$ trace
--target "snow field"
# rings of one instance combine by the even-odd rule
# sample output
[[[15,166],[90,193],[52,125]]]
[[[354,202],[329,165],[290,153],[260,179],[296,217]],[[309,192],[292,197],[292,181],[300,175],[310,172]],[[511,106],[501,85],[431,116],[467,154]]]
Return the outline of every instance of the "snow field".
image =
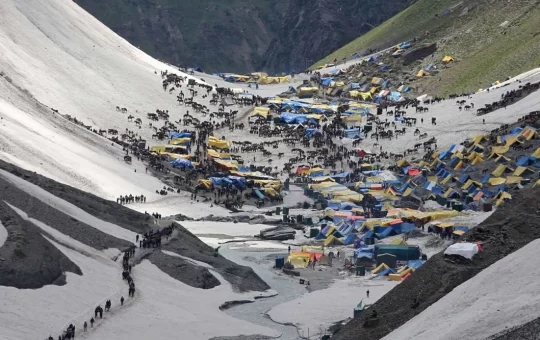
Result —
[[[353,317],[353,309],[362,301],[367,304],[373,304],[380,298],[398,284],[398,282],[382,280],[372,280],[365,278],[353,278],[355,277],[341,280],[335,280],[329,288],[307,293],[296,299],[276,306],[267,313],[274,321],[281,323],[291,323],[298,328],[299,335],[307,337],[308,333],[312,335],[321,330],[325,330],[337,322]],[[365,295],[368,289],[370,292],[369,298]]]

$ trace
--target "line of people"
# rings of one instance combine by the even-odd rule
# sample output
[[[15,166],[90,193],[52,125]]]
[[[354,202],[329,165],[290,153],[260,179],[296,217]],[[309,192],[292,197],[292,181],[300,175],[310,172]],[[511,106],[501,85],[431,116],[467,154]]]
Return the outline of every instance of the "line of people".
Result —
[[[128,293],[130,297],[134,297],[135,291],[135,284],[130,274],[133,266],[129,264],[129,259],[135,255],[135,247],[123,253],[123,268],[124,270],[122,274],[123,280],[127,280],[129,287]],[[63,331],[61,335],[58,336],[58,340],[70,340],[75,339],[75,330],[76,328],[74,324],[70,324],[65,331]],[[90,324],[90,328],[93,328],[98,319],[102,319],[104,310],[99,304],[94,311],[94,316],[89,320]],[[105,304],[105,311],[109,312],[112,306],[112,303],[110,299],[108,299]],[[88,327],[88,323],[86,320],[83,325],[83,331],[87,333]],[[122,307],[125,300],[123,296],[121,296],[120,300],[120,304]],[[52,335],[47,338],[47,340],[55,340]]]

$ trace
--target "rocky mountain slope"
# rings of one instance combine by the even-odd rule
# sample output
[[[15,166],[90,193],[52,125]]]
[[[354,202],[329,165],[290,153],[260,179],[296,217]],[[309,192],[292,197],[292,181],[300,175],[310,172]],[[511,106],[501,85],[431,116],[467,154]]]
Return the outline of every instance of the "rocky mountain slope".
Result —
[[[445,68],[435,76],[424,78],[422,87],[432,93],[446,94],[464,91],[475,91],[499,80],[501,81],[536,67],[540,61],[537,51],[540,46],[540,31],[537,24],[540,19],[540,0],[525,0],[503,1],[485,0],[473,1],[419,0],[412,5],[374,29],[339,49],[317,62],[314,66],[322,65],[334,59],[350,58],[353,53],[365,54],[370,50],[380,50],[408,40],[416,39],[416,44],[426,44],[437,43],[437,51],[430,56],[409,66],[417,71],[431,63]],[[440,63],[445,54],[452,56],[458,61],[446,67]]]
[[[251,72],[261,70],[272,72],[284,72],[304,70],[307,66],[377,25],[409,5],[413,0],[394,0],[390,6],[387,1],[377,0],[372,1],[356,0],[341,1],[337,0],[288,1],[242,0],[223,1],[217,0],[192,1],[150,0],[137,1],[129,0],[74,0],[82,7],[118,34],[154,57],[171,63],[188,67],[201,66],[206,72]]]

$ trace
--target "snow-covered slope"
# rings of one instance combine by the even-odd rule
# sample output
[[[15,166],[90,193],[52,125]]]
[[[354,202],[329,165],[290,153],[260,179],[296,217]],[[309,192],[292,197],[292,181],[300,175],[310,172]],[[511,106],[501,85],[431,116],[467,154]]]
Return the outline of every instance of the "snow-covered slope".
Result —
[[[418,340],[437,339],[444,340],[473,339],[484,339],[507,328],[523,324],[540,317],[540,298],[537,293],[540,288],[540,282],[536,279],[540,273],[540,268],[535,260],[540,240],[535,240],[524,247],[500,260],[459,286],[451,292],[404,325],[388,335],[383,339],[402,340]]]
[[[274,291],[258,291],[238,293],[239,289],[222,276],[223,266],[218,259],[210,264],[169,251],[165,253],[172,258],[177,257],[195,267],[205,268],[221,283],[210,290],[197,288],[164,272],[163,263],[153,260],[152,255],[161,252],[160,248],[146,249],[136,248],[135,259],[131,273],[136,283],[137,291],[135,297],[128,298],[128,285],[122,279],[122,263],[119,249],[124,249],[135,241],[135,235],[144,232],[145,216],[134,213],[139,219],[127,219],[126,214],[116,209],[117,222],[109,222],[111,215],[92,216],[85,206],[81,207],[81,201],[101,212],[106,210],[105,204],[113,204],[94,197],[79,195],[76,202],[63,199],[25,180],[36,181],[35,175],[20,173],[20,169],[14,169],[21,177],[0,169],[1,190],[0,202],[9,208],[10,214],[0,213],[0,250],[11,249],[17,242],[28,243],[25,237],[30,229],[18,222],[14,216],[31,225],[33,234],[43,236],[47,247],[56,249],[80,269],[77,274],[64,270],[65,281],[57,279],[35,289],[18,289],[13,286],[0,286],[0,339],[10,340],[56,338],[71,323],[75,324],[81,336],[84,322],[89,322],[95,308],[110,298],[113,308],[82,338],[93,339],[175,338],[204,340],[217,336],[229,336],[258,334],[270,336],[279,336],[276,331],[234,318],[219,310],[224,303],[232,301],[252,301],[256,298],[273,295]],[[33,257],[36,249],[22,246],[18,252],[2,252],[0,267],[1,275],[12,270],[17,271],[22,261],[16,257]],[[178,239],[173,233],[170,238],[162,239],[166,246],[173,245],[184,250],[197,249],[197,255],[209,251],[197,240]],[[37,260],[37,268],[31,275],[39,276],[49,269],[44,265],[64,260],[49,256]],[[228,262],[226,267],[233,272],[244,269]],[[108,238],[100,237],[88,238],[94,229]],[[75,225],[84,223],[87,228],[79,232],[74,231]],[[57,184],[56,189],[63,193],[73,189]],[[255,278],[255,274],[243,276],[246,281]],[[126,229],[124,223],[129,223],[136,231]],[[124,306],[119,306],[122,295],[126,300]],[[188,271],[190,267],[184,264],[180,270]],[[173,266],[179,263],[171,260],[168,264]],[[66,214],[68,219],[55,219]],[[4,243],[9,231],[11,238]],[[213,327],[206,327],[210,319]],[[107,240],[108,248],[103,247]],[[1,222],[7,223],[5,228]]]

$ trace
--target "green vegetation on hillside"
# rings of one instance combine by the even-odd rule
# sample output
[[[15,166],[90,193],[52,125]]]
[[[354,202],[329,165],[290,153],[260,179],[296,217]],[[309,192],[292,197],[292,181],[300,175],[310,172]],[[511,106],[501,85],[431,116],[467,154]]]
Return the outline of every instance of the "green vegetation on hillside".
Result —
[[[434,57],[411,65],[413,69],[419,70],[429,63],[436,63],[440,71],[420,81],[417,87],[432,93],[445,94],[476,90],[484,87],[497,80],[503,80],[533,68],[540,66],[540,9],[540,1],[517,0],[512,2],[488,0],[477,0],[473,2],[434,0],[419,0],[411,6],[387,21],[318,62],[313,67],[329,62],[335,58],[339,60],[350,57],[355,53],[365,54],[369,49],[380,50],[401,42],[417,38],[418,43],[438,42],[438,50]],[[445,67],[439,62],[445,54],[454,56],[458,61]]]

